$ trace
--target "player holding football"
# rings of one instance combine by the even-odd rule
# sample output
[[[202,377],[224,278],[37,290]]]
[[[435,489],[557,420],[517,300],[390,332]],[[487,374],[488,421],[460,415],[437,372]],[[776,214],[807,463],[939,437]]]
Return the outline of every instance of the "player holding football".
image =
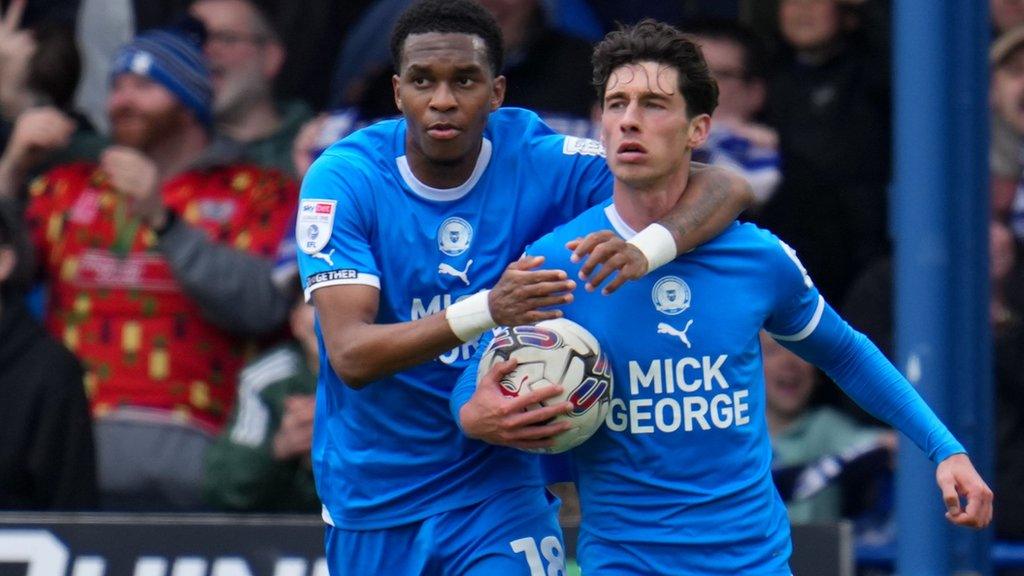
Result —
[[[530,574],[538,554],[555,574],[563,560],[555,502],[546,496],[535,457],[464,438],[448,412],[450,390],[475,351],[479,334],[496,324],[524,324],[561,314],[542,308],[569,301],[574,284],[562,271],[540,270],[541,259],[516,260],[529,241],[611,195],[611,179],[597,143],[553,134],[535,115],[524,110],[499,109],[504,92],[500,30],[488,12],[467,0],[433,0],[415,5],[400,18],[393,37],[395,101],[405,117],[363,129],[328,149],[311,167],[303,183],[296,234],[306,292],[317,306],[321,362],[312,451],[319,496],[324,504],[327,556],[331,574]],[[680,251],[720,232],[748,199],[737,177],[707,172],[678,210],[666,215],[665,224],[678,232]],[[597,288],[615,271],[606,291],[675,256],[676,240],[662,226],[647,230],[661,241],[660,248],[601,237],[585,242],[578,252],[590,254],[586,265],[607,264],[587,280]]]
[[[562,308],[566,317],[591,330],[612,362],[616,388],[605,427],[572,453],[583,512],[577,555],[584,574],[746,575],[789,576],[790,534],[785,507],[773,485],[770,472],[771,448],[765,420],[763,375],[758,332],[763,326],[788,348],[821,367],[862,406],[908,435],[938,466],[936,477],[951,523],[978,528],[986,526],[992,518],[992,493],[973,467],[964,450],[905,379],[864,336],[853,330],[825,303],[793,252],[773,235],[748,224],[734,224],[715,239],[605,298],[582,292]],[[577,273],[565,243],[610,226],[624,239],[658,218],[684,194],[691,151],[705,140],[717,100],[717,87],[698,48],[673,27],[649,20],[607,36],[595,49],[595,80],[602,103],[602,136],[615,179],[613,199],[589,210],[529,247],[528,255],[545,257],[548,266]],[[498,443],[509,437],[537,439],[536,431],[559,432],[565,426],[523,417],[510,423],[505,415],[527,407],[531,399],[508,400],[495,394],[500,378],[513,367],[511,362],[498,364],[476,387],[473,370],[467,371],[452,396],[452,408],[468,435]]]

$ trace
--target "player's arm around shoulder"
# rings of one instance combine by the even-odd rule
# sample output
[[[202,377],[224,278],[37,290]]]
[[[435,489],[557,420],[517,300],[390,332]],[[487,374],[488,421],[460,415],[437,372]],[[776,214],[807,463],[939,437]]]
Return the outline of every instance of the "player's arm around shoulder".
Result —
[[[740,213],[753,204],[754,196],[750,184],[737,173],[723,168],[693,163],[691,167],[690,177],[684,194],[677,205],[660,221],[649,226],[627,241],[610,230],[596,231],[575,240],[566,246],[573,252],[573,262],[584,260],[578,277],[586,282],[586,290],[593,291],[610,279],[602,290],[602,294],[610,294],[628,280],[635,280],[714,238],[724,231]]]
[[[753,205],[755,198],[750,184],[737,172],[719,167],[691,162],[690,174],[684,194],[677,205],[659,223],[671,232],[676,242],[677,255],[687,252],[716,237],[742,212]]]

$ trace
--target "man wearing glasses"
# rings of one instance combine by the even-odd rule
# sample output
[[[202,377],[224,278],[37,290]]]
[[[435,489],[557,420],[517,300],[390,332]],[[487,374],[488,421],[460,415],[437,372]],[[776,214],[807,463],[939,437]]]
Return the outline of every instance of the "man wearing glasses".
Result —
[[[214,95],[213,109],[216,133],[242,144],[246,160],[294,175],[291,154],[292,143],[303,123],[311,117],[311,111],[306,104],[297,100],[280,103],[274,101],[274,83],[285,61],[285,49],[266,15],[249,0],[198,0],[191,5],[190,12],[203,23],[207,30],[204,52],[211,70]]]

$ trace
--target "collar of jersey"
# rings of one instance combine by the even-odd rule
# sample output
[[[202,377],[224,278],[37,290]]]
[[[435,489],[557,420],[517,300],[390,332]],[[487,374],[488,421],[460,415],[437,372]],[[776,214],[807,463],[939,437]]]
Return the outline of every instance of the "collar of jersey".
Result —
[[[411,169],[405,155],[396,158],[396,162],[400,175],[412,192],[426,199],[438,201],[453,201],[464,197],[476,184],[482,176],[488,165],[492,154],[492,144],[487,138],[483,138],[480,152],[477,159],[475,167],[468,180],[459,186],[453,188],[441,189],[428,186],[417,179]]]
[[[628,240],[637,234],[622,218],[615,207],[614,203],[611,203],[605,207],[604,211],[614,230],[622,237],[627,240]]]

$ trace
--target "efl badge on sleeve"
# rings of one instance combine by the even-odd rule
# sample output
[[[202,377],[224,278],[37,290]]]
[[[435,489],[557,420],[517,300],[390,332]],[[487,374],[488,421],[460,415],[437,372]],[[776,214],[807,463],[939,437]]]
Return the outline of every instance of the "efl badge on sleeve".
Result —
[[[303,199],[300,204],[296,225],[296,241],[301,250],[305,253],[311,255],[317,254],[326,247],[332,235],[334,221],[336,210],[336,200],[318,199]]]
[[[605,157],[606,153],[604,146],[598,141],[586,138],[582,138],[571,136],[566,136],[563,145],[563,154],[568,155],[598,156]]]

